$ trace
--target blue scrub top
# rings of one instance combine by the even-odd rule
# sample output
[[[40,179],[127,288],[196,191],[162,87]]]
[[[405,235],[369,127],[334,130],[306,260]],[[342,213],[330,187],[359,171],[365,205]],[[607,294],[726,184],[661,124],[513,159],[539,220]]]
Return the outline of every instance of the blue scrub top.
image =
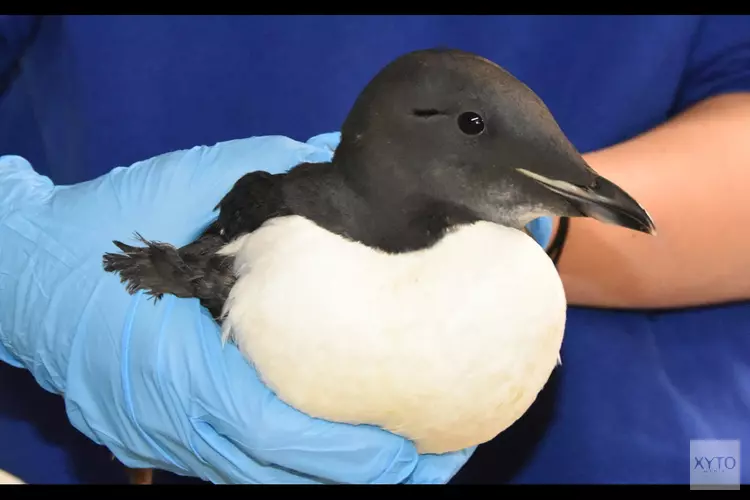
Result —
[[[448,46],[478,53],[500,64],[530,86],[545,102],[578,149],[584,152],[611,145],[647,130],[700,99],[723,92],[750,89],[750,17],[741,16],[326,16],[0,16],[0,85],[6,84],[0,103],[0,153],[21,155],[58,184],[89,180],[114,168],[170,151],[255,135],[283,134],[302,141],[315,134],[338,130],[359,91],[382,66],[406,51],[437,46]]]

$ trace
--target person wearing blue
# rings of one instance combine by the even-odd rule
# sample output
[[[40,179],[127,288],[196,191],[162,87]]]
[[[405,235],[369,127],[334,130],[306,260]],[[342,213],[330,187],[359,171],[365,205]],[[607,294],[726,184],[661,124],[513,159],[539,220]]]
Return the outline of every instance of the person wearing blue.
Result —
[[[114,240],[132,232],[178,245],[188,242],[211,218],[217,201],[243,173],[254,170],[281,172],[299,162],[328,160],[336,146],[340,125],[359,91],[390,60],[413,49],[446,46],[475,52],[505,67],[543,98],[563,130],[594,168],[629,192],[651,212],[659,232],[656,239],[588,220],[573,220],[559,265],[571,306],[616,309],[669,309],[711,305],[719,308],[670,319],[662,315],[572,310],[563,356],[561,394],[555,417],[525,468],[507,480],[519,482],[685,482],[688,439],[717,438],[750,439],[750,341],[746,335],[748,307],[720,305],[750,299],[750,239],[740,226],[750,215],[743,191],[750,179],[750,16],[0,16],[0,362],[0,395],[0,469],[10,469],[15,451],[29,443],[14,443],[14,376],[25,370],[46,390],[62,396],[72,426],[130,467],[156,468],[217,483],[446,483],[478,459],[487,462],[481,482],[499,481],[496,463],[472,449],[440,456],[418,455],[410,442],[374,427],[337,424],[309,418],[277,400],[233,346],[222,346],[217,326],[196,301],[168,297],[156,304],[126,292],[115,276],[104,274],[100,258]],[[558,229],[558,221],[545,219],[531,225],[536,241],[546,247]],[[22,478],[46,480],[30,466],[10,471]],[[656,337],[651,330],[669,321],[677,326]],[[694,374],[698,362],[703,370],[699,384]]]

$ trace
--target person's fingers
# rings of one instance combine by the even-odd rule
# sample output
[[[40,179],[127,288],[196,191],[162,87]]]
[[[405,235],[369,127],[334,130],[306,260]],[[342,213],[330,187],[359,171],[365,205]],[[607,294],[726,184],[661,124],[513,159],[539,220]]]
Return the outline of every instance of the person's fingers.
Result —
[[[274,174],[282,173],[302,162],[326,162],[332,157],[332,151],[304,143],[282,136],[263,136],[224,142],[208,148],[194,148],[191,152],[194,157],[187,157],[182,161],[191,165],[183,170],[192,174],[188,187],[190,193],[200,190],[200,197],[206,205],[212,208],[219,202],[239,178],[252,171],[264,171]]]
[[[549,245],[551,241],[553,224],[551,217],[540,217],[530,222],[526,227],[530,232],[532,236],[539,245],[546,249]]]
[[[284,172],[304,161],[319,162],[330,160],[332,153],[330,149],[306,144],[281,136],[261,136],[223,142],[210,147],[204,146],[168,153],[134,164],[128,168],[114,170],[95,184],[96,198],[108,202],[117,201],[119,211],[127,216],[128,223],[147,239],[158,239],[179,246],[189,242],[218,215],[216,206],[238,180],[245,174],[260,170],[275,174]]]
[[[262,444],[256,431],[245,430],[247,434],[238,441],[232,438],[233,431],[226,431],[227,423],[216,417],[208,416],[192,421],[195,434],[190,444],[208,468],[207,477],[213,482],[228,484],[248,483],[271,484],[320,484],[339,483],[362,484],[396,484],[404,481],[416,464],[416,454],[411,446],[405,440],[394,450],[395,439],[384,440],[376,435],[374,441],[361,428],[357,435],[346,435],[323,432],[314,424],[307,427],[303,434],[293,434],[282,436],[273,424],[261,423],[258,430],[271,434],[263,437]],[[344,442],[347,438],[360,439],[363,434],[365,442]],[[375,434],[381,432],[377,429],[370,429]],[[279,418],[274,412],[273,418]]]
[[[417,463],[417,454],[412,444],[400,437],[375,427],[334,423],[309,417],[279,400],[260,379],[256,371],[233,344],[222,345],[218,329],[208,314],[197,319],[197,326],[169,325],[179,338],[161,340],[167,345],[181,341],[186,351],[185,373],[170,371],[169,377],[189,377],[189,389],[192,394],[191,423],[199,440],[193,446],[202,450],[204,461],[222,461],[221,470],[227,468],[225,481],[257,481],[363,483],[400,483],[410,475]],[[281,473],[282,469],[292,473],[296,479]]]
[[[307,144],[314,146],[314,147],[334,152],[338,146],[340,142],[341,136],[341,132],[329,132],[314,136],[307,140]]]
[[[112,249],[111,240],[115,239],[132,244],[138,244],[134,237],[135,231],[147,239],[158,240],[180,246],[192,241],[217,215],[216,206],[238,179],[247,173],[259,170],[275,173],[281,173],[302,162],[323,162],[331,159],[339,133],[319,135],[310,145],[281,136],[263,136],[224,142],[210,147],[203,146],[168,153],[136,163],[126,168],[120,167],[88,183],[57,188],[52,200],[50,217],[62,221],[79,221],[79,226],[90,228],[90,234],[84,235],[89,241],[101,243],[95,250]]]
[[[414,471],[408,478],[406,484],[445,484],[449,482],[468,461],[476,449],[476,447],[472,447],[467,449],[455,452],[438,455],[429,454],[427,455],[421,455]]]

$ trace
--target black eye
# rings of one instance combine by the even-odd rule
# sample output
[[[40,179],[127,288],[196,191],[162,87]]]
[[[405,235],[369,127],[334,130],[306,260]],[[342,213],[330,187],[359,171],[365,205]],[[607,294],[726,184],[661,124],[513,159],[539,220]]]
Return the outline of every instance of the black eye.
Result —
[[[462,132],[469,135],[478,135],[485,129],[485,125],[481,116],[474,112],[465,112],[458,116],[458,125]]]

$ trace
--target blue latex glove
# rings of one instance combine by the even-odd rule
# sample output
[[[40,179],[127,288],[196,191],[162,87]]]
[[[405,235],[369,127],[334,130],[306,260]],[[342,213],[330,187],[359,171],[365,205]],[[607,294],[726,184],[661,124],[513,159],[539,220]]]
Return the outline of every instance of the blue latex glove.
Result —
[[[37,175],[26,160],[12,155],[0,159],[0,360],[29,370],[44,389],[64,396],[71,423],[92,440],[109,448],[126,466],[138,468],[154,467],[219,483],[445,483],[465,464],[474,449],[443,455],[418,455],[411,442],[377,428],[339,424],[312,419],[281,402],[259,381],[258,376],[232,344],[222,346],[218,327],[197,301],[167,296],[155,305],[141,294],[129,296],[117,276],[102,271],[102,253],[113,250],[112,239],[126,240],[136,230],[145,237],[182,245],[195,238],[215,215],[211,210],[239,177],[250,170],[284,171],[302,161],[328,161],[340,137],[332,132],[301,143],[282,137],[256,137],[166,154],[113,171],[94,181],[72,186],[54,186],[48,178]]]

